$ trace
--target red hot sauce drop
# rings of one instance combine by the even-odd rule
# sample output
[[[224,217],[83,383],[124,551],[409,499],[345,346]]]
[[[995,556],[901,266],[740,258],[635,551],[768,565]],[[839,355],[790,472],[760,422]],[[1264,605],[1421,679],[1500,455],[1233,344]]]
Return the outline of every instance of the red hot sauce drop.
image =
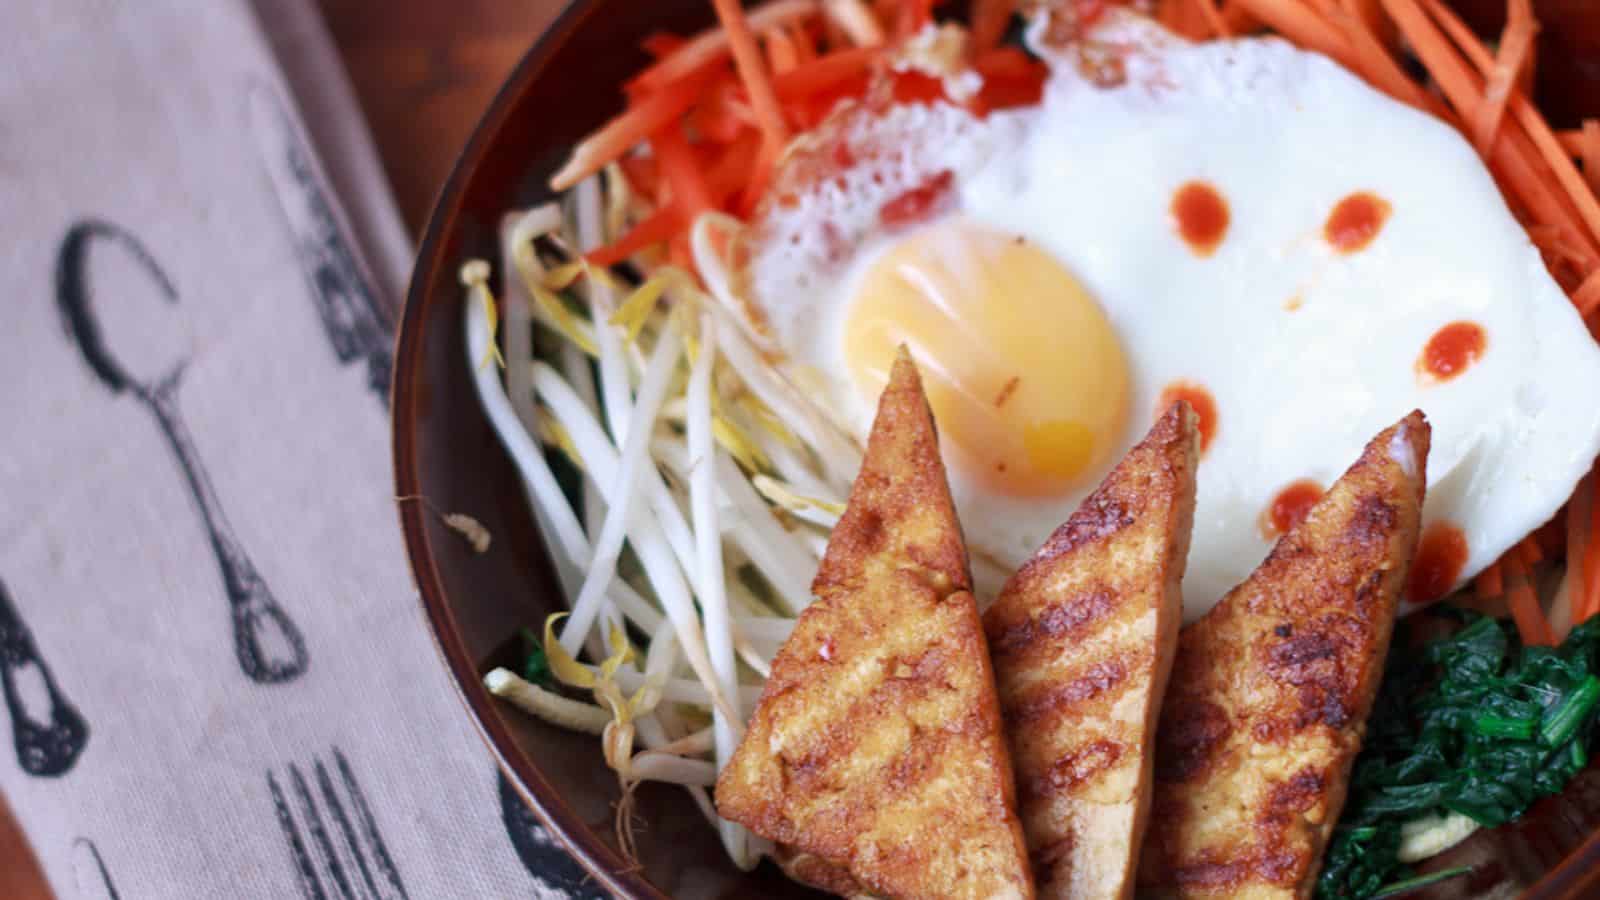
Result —
[[[1427,527],[1423,533],[1408,578],[1407,598],[1413,603],[1428,603],[1440,599],[1453,587],[1465,565],[1469,553],[1466,539],[1460,528],[1451,523],[1441,520]]]
[[[1487,334],[1480,324],[1469,321],[1456,321],[1443,326],[1429,339],[1416,363],[1418,377],[1425,382],[1438,382],[1448,380],[1459,375],[1481,358],[1487,346]]]
[[[1324,230],[1325,239],[1337,252],[1349,254],[1366,248],[1375,239],[1393,210],[1389,203],[1375,194],[1363,191],[1347,195],[1335,207],[1325,223]]]
[[[1271,540],[1287,532],[1300,523],[1322,496],[1324,489],[1316,482],[1309,479],[1302,479],[1293,482],[1283,488],[1263,513],[1260,524],[1263,536]]]
[[[1202,454],[1208,449],[1215,436],[1218,423],[1218,415],[1216,403],[1210,392],[1203,386],[1192,382],[1176,381],[1164,388],[1160,395],[1155,413],[1160,417],[1171,405],[1179,400],[1187,401],[1196,413]]]
[[[1181,186],[1174,195],[1171,206],[1171,213],[1180,235],[1196,255],[1205,257],[1213,254],[1225,237],[1230,221],[1230,212],[1226,201],[1214,186],[1204,181],[1190,181]]]

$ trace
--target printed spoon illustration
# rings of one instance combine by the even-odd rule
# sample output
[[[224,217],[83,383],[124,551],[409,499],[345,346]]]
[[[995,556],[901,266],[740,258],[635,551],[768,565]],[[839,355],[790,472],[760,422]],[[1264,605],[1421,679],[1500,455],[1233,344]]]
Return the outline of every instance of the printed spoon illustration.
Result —
[[[68,333],[77,344],[91,370],[114,395],[128,391],[150,411],[175,456],[209,536],[229,602],[237,659],[244,673],[259,684],[289,681],[303,673],[309,661],[302,633],[279,604],[232,531],[177,405],[177,391],[186,360],[179,360],[158,377],[144,382],[127,373],[111,354],[92,308],[88,266],[88,249],[98,238],[121,247],[148,272],[168,302],[177,303],[177,294],[169,279],[141,243],[125,229],[99,220],[76,223],[63,240],[58,259],[56,294]]]
[[[334,205],[315,156],[292,119],[279,93],[261,81],[249,86],[249,116],[256,149],[272,187],[293,243],[295,253],[336,358],[342,364],[365,361],[368,387],[386,407],[392,363],[393,325]]]
[[[512,846],[532,878],[542,889],[577,900],[588,900],[605,896],[588,874],[538,820],[502,772],[497,774],[503,821]]]
[[[24,771],[33,776],[59,776],[71,769],[87,743],[89,729],[82,715],[61,692],[3,582],[0,582],[0,684],[12,720],[14,744],[19,764]],[[36,675],[48,699],[48,721],[29,710],[20,686],[22,677],[30,671]]]

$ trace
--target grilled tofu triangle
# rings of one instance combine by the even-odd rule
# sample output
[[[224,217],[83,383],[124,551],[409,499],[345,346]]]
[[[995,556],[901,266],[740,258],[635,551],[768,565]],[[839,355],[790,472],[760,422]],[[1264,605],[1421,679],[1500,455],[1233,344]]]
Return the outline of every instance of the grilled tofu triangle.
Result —
[[[892,371],[845,514],[836,526],[812,588],[816,598],[777,655],[746,735],[718,779],[716,801],[720,814],[786,847],[787,858],[805,860],[811,880],[843,892],[855,885],[882,897],[1033,897],[990,662],[968,572],[966,551],[946,480],[933,422],[916,368],[903,349]]]
[[[1118,898],[1130,896],[1148,809],[1154,734],[1182,616],[1181,582],[1194,514],[1198,434],[1196,413],[1182,402],[1172,406],[1027,564],[1011,578],[984,617],[1018,784],[1019,804],[1039,896],[1050,898]]]
[[[1140,865],[1140,896],[1290,898],[1311,896],[1324,849],[1343,806],[1348,779],[1382,673],[1399,597],[1417,543],[1430,429],[1421,412],[1414,412],[1372,440],[1357,461],[1296,527],[1283,536],[1260,567],[1203,618],[1183,629],[1158,731],[1153,811]]]

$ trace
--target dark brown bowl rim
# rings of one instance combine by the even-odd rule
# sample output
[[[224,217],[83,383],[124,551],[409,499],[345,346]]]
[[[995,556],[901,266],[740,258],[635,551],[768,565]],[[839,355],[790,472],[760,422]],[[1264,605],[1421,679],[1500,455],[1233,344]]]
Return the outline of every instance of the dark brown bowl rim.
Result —
[[[604,842],[560,796],[537,765],[520,750],[495,708],[496,701],[482,685],[477,666],[460,637],[461,633],[439,578],[420,503],[398,503],[397,507],[412,574],[435,644],[480,735],[523,798],[566,850],[611,893],[625,897],[669,900],[616,850]],[[522,57],[497,92],[455,162],[430,211],[412,271],[397,338],[391,389],[392,452],[396,497],[420,496],[421,490],[415,443],[417,399],[413,374],[419,370],[423,344],[424,312],[431,282],[445,261],[441,256],[446,234],[455,226],[465,183],[484,155],[492,136],[499,132],[526,83],[538,76],[564,41],[599,4],[593,0],[568,0],[562,11]]]
[[[500,722],[495,700],[482,685],[476,664],[461,641],[459,628],[440,582],[420,503],[397,503],[409,563],[435,645],[449,669],[459,697],[469,711],[480,736],[533,812],[578,862],[609,891],[622,897],[670,900],[568,806],[537,765],[521,752],[509,730]],[[600,5],[599,0],[567,0],[561,12],[522,56],[473,129],[430,209],[409,282],[397,337],[391,388],[392,452],[396,497],[420,496],[415,447],[416,398],[412,380],[406,377],[417,370],[422,346],[423,312],[432,278],[445,262],[440,256],[445,235],[454,225],[465,182],[484,154],[492,134],[498,133],[526,82],[538,76],[565,39]],[[1526,891],[1527,900],[1570,900],[1589,895],[1600,883],[1600,832],[1596,831]]]

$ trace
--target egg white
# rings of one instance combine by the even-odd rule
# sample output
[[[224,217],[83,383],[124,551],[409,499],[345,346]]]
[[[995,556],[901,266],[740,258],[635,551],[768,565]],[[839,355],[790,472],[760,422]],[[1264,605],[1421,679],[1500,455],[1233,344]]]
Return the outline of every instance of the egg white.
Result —
[[[1459,525],[1470,551],[1459,580],[1469,578],[1556,512],[1600,450],[1600,353],[1468,143],[1453,128],[1377,93],[1331,61],[1270,38],[1186,44],[1150,25],[1123,18],[1114,25],[1144,49],[1127,59],[1127,83],[1108,89],[1088,82],[1066,56],[1057,59],[1038,108],[979,120],[950,107],[917,107],[924,136],[911,138],[891,177],[864,167],[824,200],[810,197],[765,225],[768,238],[751,263],[753,289],[785,350],[813,372],[836,411],[864,435],[873,405],[846,381],[842,333],[856,280],[896,237],[875,226],[881,204],[943,168],[956,172],[954,214],[1031,240],[1061,261],[1096,296],[1116,330],[1131,365],[1131,421],[1123,448],[1143,436],[1164,386],[1179,379],[1204,385],[1218,406],[1218,430],[1201,463],[1194,533],[1184,586],[1186,618],[1199,616],[1252,571],[1271,545],[1259,526],[1262,513],[1283,486],[1306,477],[1328,486],[1355,459],[1365,441],[1415,407],[1434,425],[1424,519]],[[1065,496],[1029,501],[990,494],[952,464],[951,486],[970,543],[1008,567],[1023,561],[1099,481],[1120,452]],[[1169,212],[1174,191],[1194,178],[1215,185],[1230,206],[1231,226],[1213,255],[1197,256],[1179,238]],[[1421,383],[1413,366],[1431,334],[1456,319],[1476,321],[1489,335],[1484,357],[1457,378],[1438,384]],[[1371,246],[1347,256],[1335,252],[1322,237],[1323,224],[1341,197],[1367,190],[1387,200],[1393,211]],[[851,250],[843,262],[804,253],[820,220]],[[902,120],[883,132],[916,133]]]

